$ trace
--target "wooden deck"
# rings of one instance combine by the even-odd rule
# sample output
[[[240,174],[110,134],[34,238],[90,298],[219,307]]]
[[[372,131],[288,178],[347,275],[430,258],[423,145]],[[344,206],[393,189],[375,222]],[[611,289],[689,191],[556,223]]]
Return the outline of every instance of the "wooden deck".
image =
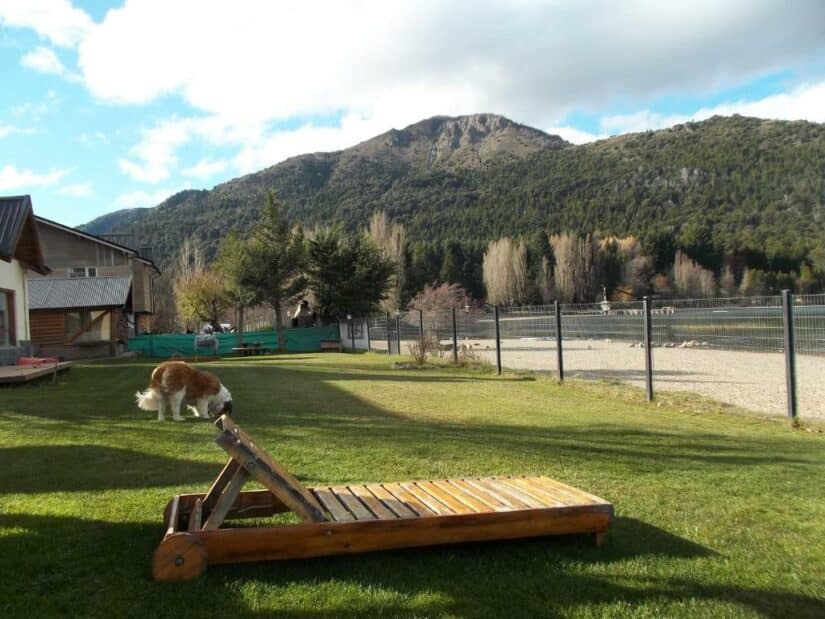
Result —
[[[30,365],[22,365],[0,366],[0,384],[4,384],[25,383],[45,376],[49,376],[67,370],[72,364],[72,362],[61,362],[56,365],[51,363],[42,365],[38,367]]]
[[[213,564],[306,558],[434,545],[568,534],[592,534],[597,545],[601,543],[613,518],[613,507],[608,501],[545,476],[502,476],[325,486],[306,488],[225,414],[216,423],[222,430],[216,441],[231,457],[207,493],[178,495],[168,503],[164,516],[167,531],[153,557],[153,576],[160,581],[193,580]],[[231,527],[227,520],[266,517],[292,511],[302,520],[299,524]],[[267,489],[241,492],[242,485],[250,478],[261,482]]]

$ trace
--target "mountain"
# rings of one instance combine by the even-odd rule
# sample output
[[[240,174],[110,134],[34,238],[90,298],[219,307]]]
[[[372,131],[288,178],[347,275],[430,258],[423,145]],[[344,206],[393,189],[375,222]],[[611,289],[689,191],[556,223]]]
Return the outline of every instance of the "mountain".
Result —
[[[716,117],[663,130],[624,135],[578,146],[499,116],[481,114],[453,118],[436,117],[376,137],[343,151],[296,156],[262,171],[226,182],[208,191],[182,191],[154,208],[117,211],[86,224],[89,233],[133,233],[145,244],[154,245],[161,264],[168,264],[183,238],[193,235],[202,240],[210,256],[229,229],[250,230],[255,223],[265,190],[272,188],[286,205],[290,220],[309,225],[340,222],[350,229],[362,228],[375,210],[384,210],[407,226],[409,239],[484,241],[506,234],[531,234],[538,230],[569,230],[639,236],[654,253],[661,246],[685,248],[705,264],[718,268],[722,254],[744,254],[750,263],[780,268],[796,264],[825,240],[825,124],[778,121],[739,117]]]

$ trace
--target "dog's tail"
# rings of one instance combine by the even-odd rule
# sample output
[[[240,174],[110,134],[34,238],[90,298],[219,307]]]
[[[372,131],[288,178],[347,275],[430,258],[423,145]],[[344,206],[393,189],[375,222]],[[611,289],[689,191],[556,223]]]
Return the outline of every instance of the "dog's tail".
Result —
[[[155,389],[150,388],[142,392],[139,391],[135,393],[136,402],[139,408],[146,411],[159,411],[161,394]]]

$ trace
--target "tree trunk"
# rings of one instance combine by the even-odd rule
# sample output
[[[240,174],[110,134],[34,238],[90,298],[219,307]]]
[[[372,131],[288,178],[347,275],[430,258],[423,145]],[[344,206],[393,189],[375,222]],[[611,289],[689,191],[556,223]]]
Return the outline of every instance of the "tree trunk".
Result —
[[[237,347],[242,347],[243,334],[244,330],[244,309],[245,309],[243,305],[239,305],[237,308],[236,340]]]
[[[282,314],[280,306],[275,306],[276,329],[278,336],[278,348],[280,352],[286,352],[286,340]]]

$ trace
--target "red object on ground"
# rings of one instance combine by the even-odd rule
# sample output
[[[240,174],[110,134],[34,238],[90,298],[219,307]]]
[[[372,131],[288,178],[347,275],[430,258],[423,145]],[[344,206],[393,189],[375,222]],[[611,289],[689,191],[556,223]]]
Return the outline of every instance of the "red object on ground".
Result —
[[[17,360],[17,365],[33,365],[38,366],[42,364],[55,364],[59,363],[59,359],[52,357],[22,357]]]

